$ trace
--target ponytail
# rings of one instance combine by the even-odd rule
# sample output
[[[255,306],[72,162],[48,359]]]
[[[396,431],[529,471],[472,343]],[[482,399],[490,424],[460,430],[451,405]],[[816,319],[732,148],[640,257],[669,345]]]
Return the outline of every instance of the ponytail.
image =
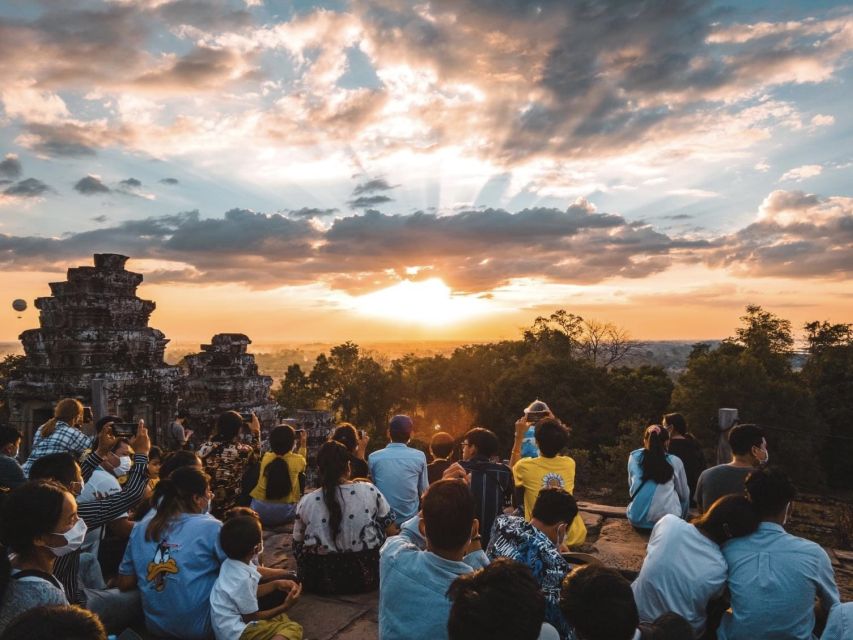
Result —
[[[340,479],[346,472],[350,457],[349,453],[344,445],[336,441],[327,441],[320,447],[317,458],[324,501],[329,513],[329,526],[331,533],[331,540],[335,540],[340,532],[340,527],[343,517],[342,508],[337,498],[337,489],[340,484]]]
[[[295,439],[295,431],[290,425],[278,425],[271,431],[269,441],[271,450],[277,457],[265,466],[264,474],[267,481],[265,499],[270,500],[279,500],[290,495],[293,487],[290,471],[287,461],[281,457],[292,451]]]
[[[183,467],[176,470],[168,477],[160,480],[156,486],[151,500],[156,506],[156,513],[146,528],[145,539],[149,541],[159,541],[173,519],[183,513],[194,513],[193,497],[204,496],[209,488],[209,477],[202,471],[194,467]]]
[[[644,480],[650,480],[658,484],[664,484],[670,481],[674,474],[674,468],[667,462],[665,444],[669,438],[667,431],[658,425],[652,425],[646,429],[644,438],[645,450],[642,454],[641,465]]]
[[[55,430],[57,422],[61,421],[73,426],[76,423],[83,412],[83,405],[77,400],[73,398],[64,398],[56,404],[53,417],[43,424],[40,428],[41,437],[46,438],[51,436]]]

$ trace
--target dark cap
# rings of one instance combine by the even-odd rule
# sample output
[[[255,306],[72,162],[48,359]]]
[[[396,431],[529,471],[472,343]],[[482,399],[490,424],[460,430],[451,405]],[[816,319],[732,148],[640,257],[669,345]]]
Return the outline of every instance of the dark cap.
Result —
[[[392,436],[399,435],[403,435],[410,436],[413,429],[413,423],[410,417],[406,415],[400,414],[401,415],[396,415],[389,421],[389,430]]]

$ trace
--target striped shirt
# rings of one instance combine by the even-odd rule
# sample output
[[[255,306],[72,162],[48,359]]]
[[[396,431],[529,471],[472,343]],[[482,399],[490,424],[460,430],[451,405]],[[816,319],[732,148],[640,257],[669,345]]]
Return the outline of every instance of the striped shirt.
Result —
[[[92,439],[77,428],[71,426],[61,420],[56,422],[54,431],[47,437],[42,436],[43,424],[36,432],[29,457],[23,465],[24,474],[28,477],[31,466],[38,458],[57,453],[69,453],[75,458],[80,458],[84,451],[90,447]]]
[[[492,526],[497,516],[501,514],[504,507],[511,505],[514,491],[514,485],[512,472],[510,468],[503,464],[490,462],[485,456],[475,455],[470,460],[460,462],[461,466],[471,474],[470,487],[475,500],[475,512],[480,524],[480,531],[483,549],[488,545],[491,534]]]

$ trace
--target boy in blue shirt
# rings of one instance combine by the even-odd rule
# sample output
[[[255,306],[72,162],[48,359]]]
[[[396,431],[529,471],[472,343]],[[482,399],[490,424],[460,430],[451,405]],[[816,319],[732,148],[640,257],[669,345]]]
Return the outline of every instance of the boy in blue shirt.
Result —
[[[395,415],[389,423],[388,435],[391,442],[383,449],[373,452],[368,459],[369,472],[373,482],[391,506],[397,523],[403,522],[415,516],[418,512],[421,495],[429,486],[426,457],[423,452],[407,446],[413,432],[413,423],[410,417],[405,415]]]

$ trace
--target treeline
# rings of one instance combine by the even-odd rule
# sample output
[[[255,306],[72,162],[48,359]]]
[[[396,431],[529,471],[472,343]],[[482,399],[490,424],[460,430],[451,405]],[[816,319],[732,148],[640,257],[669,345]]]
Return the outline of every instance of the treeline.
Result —
[[[572,428],[571,454],[578,460],[578,481],[622,488],[628,451],[641,445],[642,428],[669,411],[680,411],[706,450],[711,463],[717,435],[717,408],[737,407],[742,422],[756,422],[767,429],[772,460],[786,466],[802,487],[852,489],[853,481],[848,462],[853,458],[853,333],[850,325],[815,321],[804,326],[805,365],[800,369],[793,368],[795,339],[791,323],[757,306],[748,306],[735,335],[714,346],[695,344],[684,372],[674,381],[658,366],[624,367],[619,364],[637,345],[613,325],[591,322],[561,310],[537,320],[518,340],[461,347],[448,356],[417,357],[407,356],[385,362],[348,341],[318,356],[310,372],[295,364],[287,369],[276,398],[286,411],[321,407],[373,433],[375,446],[382,446],[388,417],[402,411],[413,416],[422,446],[437,426],[459,437],[471,426],[484,426],[497,432],[506,453],[511,446],[514,422],[533,399],[541,399]]]

